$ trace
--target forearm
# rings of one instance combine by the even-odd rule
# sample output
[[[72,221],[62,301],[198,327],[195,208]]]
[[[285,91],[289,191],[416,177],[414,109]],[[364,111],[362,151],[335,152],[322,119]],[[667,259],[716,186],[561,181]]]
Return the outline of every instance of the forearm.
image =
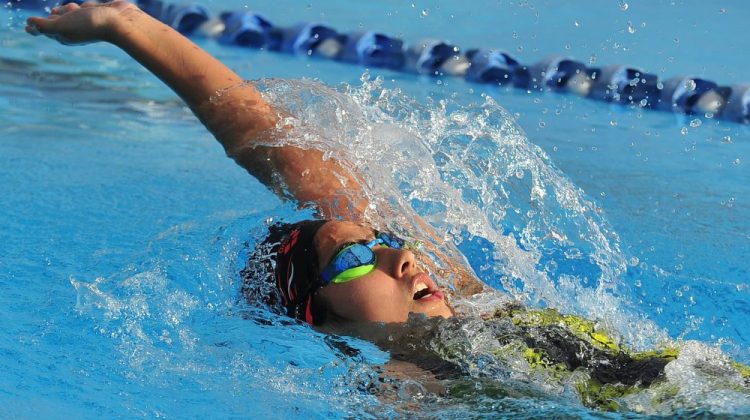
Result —
[[[252,85],[244,82],[237,74],[177,32],[133,7],[124,11],[113,26],[115,32],[109,41],[122,49],[162,80],[183,98],[202,122],[224,146],[228,154],[251,173],[281,194],[288,193],[301,202],[316,202],[323,213],[331,217],[336,214],[347,213],[359,214],[363,211],[364,201],[353,196],[358,183],[333,160],[323,160],[323,152],[289,147],[258,147],[259,144],[274,145],[273,133],[268,130],[276,126],[278,115]],[[280,177],[282,185],[273,177]],[[341,191],[352,190],[348,195]]]
[[[243,137],[274,126],[276,122],[276,114],[270,105],[265,102],[257,90],[250,84],[244,84],[240,76],[178,32],[136,8],[127,8],[111,24],[112,29],[108,41],[119,47],[159,78],[185,101],[197,116],[217,138],[229,152],[241,140],[225,135],[222,125],[227,109],[241,110],[243,115],[237,115],[243,122]],[[222,100],[214,104],[207,104],[209,98],[215,97],[219,92],[223,92]],[[222,103],[227,103],[226,109],[222,111]],[[240,106],[233,101],[241,101]]]
[[[158,77],[183,99],[201,121],[224,147],[227,153],[250,172],[282,195],[290,194],[301,202],[315,202],[329,215],[339,208],[360,209],[366,207],[362,200],[353,200],[351,194],[342,196],[340,189],[352,190],[357,183],[350,171],[340,167],[333,159],[324,159],[321,151],[279,145],[279,132],[275,131],[279,117],[275,109],[265,101],[252,84],[244,82],[240,76],[173,29],[146,14],[132,4],[119,0],[106,3],[69,4],[53,8],[48,17],[30,17],[27,21],[26,31],[33,36],[44,35],[66,45],[78,45],[105,40],[119,47]]]
[[[107,40],[122,49],[165,83],[173,90],[193,109],[219,90],[241,83],[242,79],[238,75],[176,31],[134,7],[123,10],[116,18],[111,20],[109,35]]]

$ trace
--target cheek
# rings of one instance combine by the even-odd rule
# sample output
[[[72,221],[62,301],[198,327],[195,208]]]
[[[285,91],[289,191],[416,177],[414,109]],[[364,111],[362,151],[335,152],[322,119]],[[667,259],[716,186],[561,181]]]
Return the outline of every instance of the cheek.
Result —
[[[334,313],[347,319],[361,321],[402,321],[406,319],[409,309],[408,302],[404,300],[403,294],[392,279],[382,279],[377,276],[367,277],[344,284],[328,286],[329,290],[322,291]]]

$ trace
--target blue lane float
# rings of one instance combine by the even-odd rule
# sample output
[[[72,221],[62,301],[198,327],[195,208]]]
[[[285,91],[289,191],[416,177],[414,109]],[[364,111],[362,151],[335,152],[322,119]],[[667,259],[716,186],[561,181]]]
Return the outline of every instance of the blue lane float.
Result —
[[[718,86],[715,82],[696,77],[686,76],[678,76],[665,81],[662,86],[659,104],[659,109],[669,111],[689,113],[700,112],[714,112],[714,110],[701,109],[699,102],[700,98],[710,91],[714,93]]]
[[[140,0],[138,6],[145,12],[157,19],[174,28],[185,35],[191,35],[203,24],[209,20],[210,12],[204,7],[197,4],[167,4],[157,0]],[[80,4],[80,0],[74,0],[75,2]],[[64,3],[68,0],[63,0]]]
[[[342,61],[354,64],[358,64],[370,67],[378,67],[399,70],[403,68],[404,64],[404,46],[402,40],[378,33],[370,31],[362,31],[348,34],[339,38],[343,43],[340,55],[331,57]]]
[[[589,69],[593,81],[589,97],[595,99],[623,104],[635,104],[645,107],[654,107],[660,100],[660,94],[658,76],[647,73],[640,69],[619,65],[614,65],[598,69]]]
[[[275,51],[289,54],[315,56],[348,63],[425,75],[461,77],[470,82],[514,87],[531,91],[552,91],[577,95],[600,101],[685,114],[700,114],[746,124],[750,123],[750,84],[721,86],[712,81],[692,76],[675,77],[663,82],[655,75],[634,67],[619,65],[591,68],[571,57],[554,55],[531,65],[522,65],[516,58],[499,49],[469,49],[464,52],[457,46],[439,39],[427,39],[408,46],[400,39],[372,31],[341,33],[335,29],[322,24],[304,22],[290,27],[277,27],[259,14],[249,11],[226,11],[213,18],[205,7],[198,4],[169,4],[159,0],[137,0],[136,4],[147,13],[188,36],[201,36],[213,38],[222,44]],[[9,0],[6,8],[39,9],[81,0],[46,1],[42,0]]]
[[[341,48],[341,35],[334,29],[322,24],[304,22],[288,28],[274,30],[279,40],[278,51],[290,54],[302,55],[304,54],[320,56],[330,58],[337,56]]]
[[[576,80],[579,75],[584,76],[587,72],[586,66],[582,63],[568,57],[554,55],[546,58],[535,64],[527,68],[526,79],[517,81],[515,85],[518,87],[533,90],[538,90],[568,91],[568,81]]]
[[[407,47],[405,53],[405,66],[404,70],[415,73],[436,76],[446,73],[454,75],[448,66],[444,68],[444,64],[448,63],[453,59],[460,59],[459,51],[458,47],[437,39],[425,39],[415,44]]]
[[[750,123],[750,84],[745,84],[741,85],[736,85],[731,87],[731,92],[722,111],[721,116],[726,119],[744,123]]]
[[[275,44],[274,40],[271,35],[273,25],[259,14],[247,11],[229,11],[221,13],[220,20],[224,27],[215,39],[220,43],[226,45],[233,45],[254,48],[260,48]]]
[[[493,49],[473,49],[466,52],[465,55],[469,63],[465,76],[466,80],[478,83],[490,83],[500,85],[507,85],[513,83],[515,77],[521,66],[518,61],[504,51]]]

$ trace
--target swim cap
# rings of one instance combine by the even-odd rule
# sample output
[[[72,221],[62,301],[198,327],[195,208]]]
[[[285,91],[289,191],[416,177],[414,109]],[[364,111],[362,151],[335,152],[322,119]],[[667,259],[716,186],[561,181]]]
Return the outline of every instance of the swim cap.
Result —
[[[270,226],[267,238],[256,247],[256,253],[262,253],[266,257],[251,256],[248,266],[242,273],[245,283],[243,290],[249,300],[254,300],[248,295],[252,293],[248,282],[258,280],[249,278],[248,274],[257,273],[261,270],[274,273],[269,279],[274,285],[274,290],[267,290],[268,295],[262,297],[263,301],[272,305],[280,303],[285,309],[288,316],[304,321],[312,325],[322,322],[321,314],[316,314],[312,304],[312,297],[315,291],[323,286],[319,278],[318,254],[313,242],[316,232],[328,221],[322,220],[309,220],[290,224],[278,223]],[[250,267],[253,263],[265,265],[265,267]]]

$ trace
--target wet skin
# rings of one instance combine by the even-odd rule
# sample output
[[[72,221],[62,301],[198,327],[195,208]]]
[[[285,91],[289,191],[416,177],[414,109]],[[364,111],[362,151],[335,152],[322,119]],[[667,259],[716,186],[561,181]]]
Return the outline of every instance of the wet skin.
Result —
[[[406,322],[409,313],[418,313],[433,317],[439,316],[448,317],[453,315],[444,298],[443,292],[439,290],[430,275],[419,267],[412,251],[404,249],[393,249],[378,245],[374,250],[377,257],[376,269],[367,275],[345,283],[328,285],[317,292],[318,298],[322,299],[329,311],[329,316],[339,320],[381,322]],[[375,234],[371,227],[351,222],[330,221],[321,227],[313,240],[319,256],[319,267],[325,267],[339,250],[347,243],[374,240]],[[420,299],[414,300],[416,292],[426,286],[430,294]]]

